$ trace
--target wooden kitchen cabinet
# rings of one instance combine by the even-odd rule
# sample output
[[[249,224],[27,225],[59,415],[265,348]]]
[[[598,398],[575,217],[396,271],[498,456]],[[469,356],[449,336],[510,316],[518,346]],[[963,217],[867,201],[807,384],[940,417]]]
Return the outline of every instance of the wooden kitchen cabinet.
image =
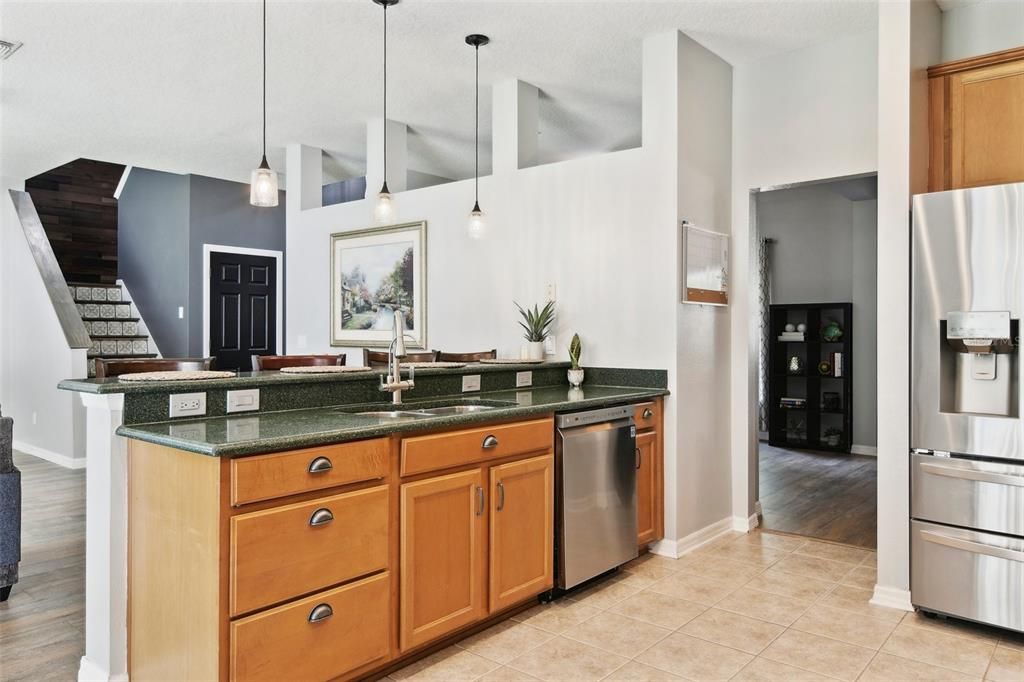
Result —
[[[486,510],[483,470],[475,469],[401,485],[400,576],[400,646],[404,652],[480,619],[486,615]]]
[[[939,191],[1024,181],[1024,47],[929,67],[929,191]]]
[[[634,418],[637,425],[636,445],[637,449],[637,540],[641,550],[651,543],[662,538],[664,534],[664,485],[662,443],[662,402],[658,401],[638,406]]]
[[[550,588],[553,584],[554,474],[554,458],[551,454],[490,467],[490,485],[491,497],[490,512],[489,609],[491,613],[502,610]]]

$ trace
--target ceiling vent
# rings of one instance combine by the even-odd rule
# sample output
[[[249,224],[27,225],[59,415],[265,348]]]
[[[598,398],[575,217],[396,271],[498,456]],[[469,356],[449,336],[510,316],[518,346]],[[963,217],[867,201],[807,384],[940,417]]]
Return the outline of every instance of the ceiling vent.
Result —
[[[18,49],[22,47],[22,42],[12,42],[4,40],[0,40],[0,61],[6,60],[14,54]]]

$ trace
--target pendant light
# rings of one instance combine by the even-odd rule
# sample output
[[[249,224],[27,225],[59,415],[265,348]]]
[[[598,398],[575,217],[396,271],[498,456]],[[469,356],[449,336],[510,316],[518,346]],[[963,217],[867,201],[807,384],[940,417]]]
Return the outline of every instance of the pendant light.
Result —
[[[465,42],[475,48],[475,61],[476,65],[475,82],[475,157],[474,192],[475,202],[469,217],[467,230],[470,237],[477,240],[485,238],[487,227],[486,218],[479,204],[479,73],[479,47],[489,44],[489,39],[486,35],[472,34],[465,37]]]
[[[277,173],[270,168],[266,156],[266,14],[266,0],[263,0],[263,36],[262,53],[263,57],[262,70],[262,159],[258,168],[252,171],[250,183],[250,204],[257,207],[275,207],[279,205],[278,182]]]
[[[383,7],[383,122],[383,181],[381,189],[377,196],[374,211],[375,220],[382,225],[393,221],[395,210],[393,196],[390,192],[387,183],[387,131],[388,127],[387,110],[387,10],[389,6],[398,4],[399,0],[372,0]]]

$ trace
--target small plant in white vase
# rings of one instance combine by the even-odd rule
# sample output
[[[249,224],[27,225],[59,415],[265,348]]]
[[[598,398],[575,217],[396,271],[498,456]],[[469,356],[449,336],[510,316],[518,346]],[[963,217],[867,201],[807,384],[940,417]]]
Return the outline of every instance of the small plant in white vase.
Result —
[[[577,332],[572,338],[568,349],[569,359],[572,367],[567,372],[569,384],[575,388],[579,388],[584,380],[584,371],[580,365],[580,359],[582,352],[582,344]]]
[[[554,322],[555,308],[555,301],[549,301],[542,309],[536,303],[532,309],[523,307],[515,303],[523,319],[519,323],[525,332],[524,337],[527,342],[526,347],[526,359],[535,361],[544,359],[544,342],[549,335]]]

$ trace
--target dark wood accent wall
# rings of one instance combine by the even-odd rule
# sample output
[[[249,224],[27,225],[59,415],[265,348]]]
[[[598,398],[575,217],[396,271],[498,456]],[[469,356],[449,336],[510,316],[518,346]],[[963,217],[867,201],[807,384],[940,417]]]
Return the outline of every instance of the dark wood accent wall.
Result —
[[[117,246],[118,215],[117,202],[113,195],[124,169],[124,165],[86,159],[79,159],[26,180],[25,188],[32,198],[65,279],[70,282],[113,284],[118,276]]]

